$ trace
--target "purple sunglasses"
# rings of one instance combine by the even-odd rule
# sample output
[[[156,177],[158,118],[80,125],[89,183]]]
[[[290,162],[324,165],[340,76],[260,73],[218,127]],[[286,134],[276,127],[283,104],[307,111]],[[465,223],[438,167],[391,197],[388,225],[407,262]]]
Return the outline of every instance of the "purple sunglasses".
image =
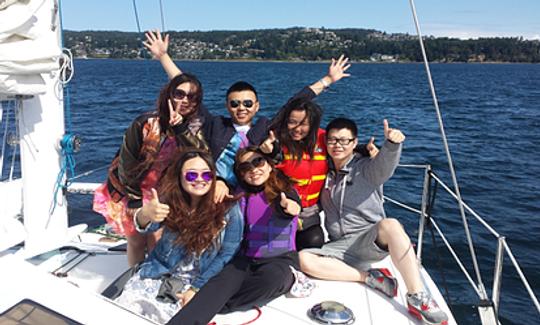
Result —
[[[209,182],[212,180],[214,176],[213,172],[209,171],[200,172],[200,173],[196,171],[189,171],[185,172],[184,177],[187,182],[192,182],[196,181],[200,176],[204,182]]]

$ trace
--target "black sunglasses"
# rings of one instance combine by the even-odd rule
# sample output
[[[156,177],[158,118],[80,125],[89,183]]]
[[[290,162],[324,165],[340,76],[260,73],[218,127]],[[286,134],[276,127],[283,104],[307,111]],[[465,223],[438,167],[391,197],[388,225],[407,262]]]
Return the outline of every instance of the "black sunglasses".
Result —
[[[198,98],[198,94],[196,93],[187,93],[184,91],[180,89],[175,89],[172,94],[174,99],[178,100],[182,100],[187,97],[187,99],[191,102],[197,99]]]
[[[243,101],[237,100],[230,100],[229,103],[230,107],[233,108],[237,108],[241,105],[242,105],[247,108],[251,108],[254,104],[254,101],[249,99],[245,100],[241,100]]]
[[[251,171],[256,168],[262,167],[267,162],[266,158],[262,157],[263,156],[259,156],[249,161],[246,161],[241,163],[237,166],[237,170],[240,174],[244,174]]]

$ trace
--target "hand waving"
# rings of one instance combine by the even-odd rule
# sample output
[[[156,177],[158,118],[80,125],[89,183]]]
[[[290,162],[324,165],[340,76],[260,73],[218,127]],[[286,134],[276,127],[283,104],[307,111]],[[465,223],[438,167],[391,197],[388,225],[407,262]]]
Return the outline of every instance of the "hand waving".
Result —
[[[145,33],[146,39],[143,43],[148,50],[152,53],[153,57],[159,60],[163,55],[167,54],[167,50],[169,45],[169,36],[167,33],[163,39],[159,29],[154,29],[156,30],[149,31]]]
[[[347,77],[351,75],[347,73],[345,73],[351,66],[352,65],[347,62],[350,60],[343,55],[341,55],[336,61],[333,57],[328,71],[328,75],[331,79],[333,84],[334,83],[338,81],[344,77]]]

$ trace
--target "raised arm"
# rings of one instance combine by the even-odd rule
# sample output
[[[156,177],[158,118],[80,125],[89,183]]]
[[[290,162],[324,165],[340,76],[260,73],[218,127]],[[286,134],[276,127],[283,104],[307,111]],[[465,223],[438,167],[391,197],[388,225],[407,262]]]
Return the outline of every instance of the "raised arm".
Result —
[[[401,152],[402,144],[405,139],[405,135],[400,130],[396,129],[390,128],[387,120],[384,120],[384,129],[385,141],[378,154],[368,162],[364,166],[361,171],[364,177],[371,183],[375,185],[382,185],[392,176],[399,162]]]
[[[148,50],[152,53],[153,57],[159,60],[162,66],[167,74],[169,79],[171,79],[180,74],[182,74],[182,72],[176,65],[168,54],[167,52],[169,44],[169,36],[167,33],[163,39],[160,31],[156,29],[156,30],[145,32],[146,39],[143,43]]]
[[[328,74],[308,87],[318,96],[323,90],[327,88],[332,84],[336,82],[345,77],[351,76],[346,71],[350,68],[351,64],[349,63],[349,59],[342,54],[337,60],[333,58],[328,70]]]

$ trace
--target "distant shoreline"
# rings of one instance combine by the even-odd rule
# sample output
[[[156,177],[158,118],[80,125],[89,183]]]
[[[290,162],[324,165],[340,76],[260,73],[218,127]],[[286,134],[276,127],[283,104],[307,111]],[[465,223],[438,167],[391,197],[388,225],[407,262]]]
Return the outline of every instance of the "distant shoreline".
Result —
[[[196,60],[192,59],[174,59],[173,62],[209,62],[252,63],[284,63],[317,64],[328,64],[331,60],[308,61],[296,60],[267,60],[245,59],[200,59]],[[429,64],[528,64],[535,65],[540,63],[522,62],[494,61],[476,62],[478,61],[468,62],[450,62],[430,61]],[[393,62],[379,61],[360,61],[350,60],[350,63],[359,64],[422,64],[424,61],[397,61]],[[89,58],[81,57],[74,57],[75,60],[115,60],[138,61],[158,61],[153,59],[133,58],[101,58],[93,57]]]

